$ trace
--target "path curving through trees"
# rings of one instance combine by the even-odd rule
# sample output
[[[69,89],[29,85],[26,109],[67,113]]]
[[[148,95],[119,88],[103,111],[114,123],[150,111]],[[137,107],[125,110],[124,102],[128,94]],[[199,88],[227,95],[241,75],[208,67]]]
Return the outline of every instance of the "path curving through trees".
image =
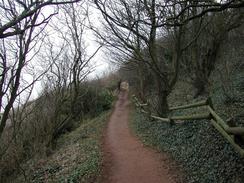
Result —
[[[104,139],[104,157],[102,181],[104,183],[173,183],[175,182],[169,174],[168,171],[168,165],[164,165],[160,154],[144,146],[136,137],[132,135],[128,126],[129,108],[128,92],[123,91],[119,95],[113,112],[110,118]]]

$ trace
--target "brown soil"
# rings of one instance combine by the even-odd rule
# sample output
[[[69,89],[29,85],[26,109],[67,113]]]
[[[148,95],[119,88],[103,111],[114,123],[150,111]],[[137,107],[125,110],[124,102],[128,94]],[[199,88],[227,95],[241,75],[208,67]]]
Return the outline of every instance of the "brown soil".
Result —
[[[174,183],[173,177],[169,173],[169,166],[162,158],[162,154],[154,151],[144,146],[137,138],[132,135],[128,126],[129,107],[128,94],[127,92],[122,92],[119,96],[118,100],[115,105],[115,107],[110,119],[106,133],[104,139],[104,159],[102,181],[104,183]]]

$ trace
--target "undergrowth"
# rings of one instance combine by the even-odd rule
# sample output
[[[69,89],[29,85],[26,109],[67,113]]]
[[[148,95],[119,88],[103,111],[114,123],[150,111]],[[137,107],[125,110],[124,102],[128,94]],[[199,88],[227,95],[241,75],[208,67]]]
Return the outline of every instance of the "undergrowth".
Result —
[[[26,176],[24,180],[24,175],[19,175],[12,178],[13,179],[8,181],[12,183],[19,182],[44,183],[81,183],[96,182],[97,176],[98,178],[100,174],[101,164],[101,152],[100,143],[102,132],[105,126],[108,116],[110,112],[103,112],[100,116],[93,119],[81,122],[80,127],[73,131],[65,134],[60,137],[57,142],[57,149],[52,154],[52,155],[44,159],[32,160],[22,165],[24,171]]]
[[[131,127],[144,143],[163,152],[170,154],[173,160],[177,162],[181,167],[185,173],[183,178],[186,183],[244,183],[244,160],[224,138],[211,124],[209,120],[181,121],[183,123],[172,125],[155,120],[153,121],[144,115],[135,111],[132,114]],[[243,97],[244,92],[243,87],[243,81],[244,75],[239,66],[238,69],[229,76],[233,86],[233,91],[231,94],[235,100],[226,102],[226,95],[224,94],[222,81],[218,77],[218,72],[213,73],[212,78],[209,97],[211,97],[215,111],[225,120],[243,113],[243,108],[244,104]],[[194,98],[194,89],[191,84],[186,82],[183,80],[179,80],[176,85],[174,90],[168,98],[170,106],[177,106],[190,103],[204,99],[208,96],[201,96],[197,98]],[[176,116],[181,115],[205,113],[208,111],[205,107],[199,107],[197,108],[193,108],[175,111],[170,114]],[[235,125],[240,126],[244,125],[243,119],[238,120],[234,118]]]
[[[141,114],[134,111],[131,125],[134,131],[146,145],[154,147],[163,152],[169,153],[176,162],[177,162],[187,174],[183,177],[186,183],[244,183],[244,160],[239,157],[230,144],[226,142],[224,138],[220,135],[208,121],[188,121],[184,123],[171,126],[169,124],[158,121],[152,121]]]

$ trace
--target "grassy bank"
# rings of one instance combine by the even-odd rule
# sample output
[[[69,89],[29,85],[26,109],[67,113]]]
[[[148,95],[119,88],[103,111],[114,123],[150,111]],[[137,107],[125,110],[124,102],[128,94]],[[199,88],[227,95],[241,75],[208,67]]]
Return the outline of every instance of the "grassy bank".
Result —
[[[75,183],[82,182],[86,183],[91,182],[96,182],[97,178],[100,174],[101,162],[101,152],[100,143],[102,132],[104,128],[110,112],[103,112],[100,116],[90,120],[83,121],[80,125],[76,130],[69,133],[63,135],[58,139],[57,144],[57,148],[49,157],[41,159],[35,160],[31,160],[22,165],[23,173],[19,175],[8,181],[12,183],[22,182],[43,183],[41,182],[50,183]]]

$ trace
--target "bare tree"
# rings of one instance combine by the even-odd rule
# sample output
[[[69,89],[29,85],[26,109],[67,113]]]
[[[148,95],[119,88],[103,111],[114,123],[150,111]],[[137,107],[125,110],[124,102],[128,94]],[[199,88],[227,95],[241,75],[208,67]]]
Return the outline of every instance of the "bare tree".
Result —
[[[30,62],[35,55],[33,52],[37,53],[40,46],[40,42],[44,38],[40,36],[42,31],[48,23],[53,15],[57,14],[57,10],[55,10],[51,13],[45,15],[42,11],[44,7],[52,5],[68,4],[78,2],[78,0],[62,1],[56,1],[52,0],[40,1],[38,0],[34,1],[30,0],[24,1],[15,0],[17,1],[3,0],[0,3],[1,18],[0,27],[1,50],[0,57],[1,61],[0,66],[1,70],[0,85],[0,111],[3,112],[0,124],[0,136],[3,131],[6,124],[6,120],[8,119],[9,113],[14,104],[17,97],[19,95],[26,89],[34,83],[33,82],[25,87],[22,86],[22,80],[23,71]]]
[[[203,17],[200,19],[196,19],[191,22],[188,26],[189,29],[187,33],[187,37],[190,38],[192,34],[197,36],[193,43],[188,47],[185,53],[184,57],[186,58],[184,64],[185,64],[190,77],[192,80],[194,85],[197,90],[195,96],[196,97],[204,93],[208,93],[207,88],[209,82],[209,78],[216,65],[218,55],[222,44],[227,38],[230,31],[237,28],[243,24],[243,14],[238,9],[233,11],[224,11],[217,14],[213,14]],[[198,31],[198,27],[201,27],[201,32]],[[196,9],[193,13],[194,14],[196,13]]]
[[[47,17],[42,14],[42,18],[41,22],[35,22],[35,24],[28,22],[26,26],[24,27],[17,27],[15,26],[27,19],[28,19],[45,7],[47,6],[54,5],[68,4],[71,3],[79,2],[81,0],[46,0],[42,1],[36,0],[24,0],[26,1],[16,0],[13,1],[9,0],[1,0],[0,5],[1,18],[0,25],[0,39],[16,35],[21,34],[27,30],[28,29],[34,26],[38,26],[43,23],[49,20],[50,17]]]
[[[87,54],[87,48],[84,37],[87,30],[88,25],[89,9],[89,5],[85,3],[80,3],[75,6],[74,4],[63,5],[61,10],[63,15],[59,20],[63,27],[62,29],[56,27],[57,32],[61,35],[61,40],[66,44],[68,48],[66,54],[68,63],[67,65],[70,71],[69,79],[70,77],[69,83],[69,87],[71,95],[73,105],[71,107],[72,112],[75,117],[79,111],[76,111],[76,105],[80,91],[80,85],[93,70],[94,68],[90,63],[91,61],[101,48],[103,46],[98,46],[94,52],[90,55]]]
[[[160,23],[157,25],[161,27],[168,26],[181,26],[186,24],[194,20],[205,16],[205,15],[217,13],[219,12],[233,10],[233,11],[244,8],[244,2],[241,0],[222,0],[218,1],[214,0],[203,0],[199,1],[191,0],[186,0],[182,1],[176,0],[169,0],[165,1],[162,1],[158,3],[158,7],[162,11],[166,9],[170,9],[174,7],[181,7],[177,9],[177,13],[172,16],[164,16],[167,14],[163,13],[159,15]],[[193,12],[197,9],[198,10],[194,13],[190,13]]]
[[[22,72],[26,66],[32,59],[32,58],[36,53],[31,52],[34,46],[38,45],[37,39],[40,38],[38,34],[45,26],[38,30],[34,26],[27,30],[23,33],[16,36],[16,39],[9,40],[1,39],[2,47],[0,55],[1,55],[1,67],[3,71],[0,79],[1,93],[0,97],[1,105],[1,112],[3,109],[3,114],[1,119],[0,128],[0,136],[4,129],[10,111],[13,106],[16,99],[20,94],[30,86],[32,85],[34,81],[29,84],[25,86],[21,85],[22,77]],[[22,24],[15,26],[18,28],[28,26],[28,22],[32,22],[32,25],[36,23],[40,12],[37,12]],[[8,50],[8,53],[5,51]]]
[[[171,14],[171,12],[176,13],[176,9],[175,7],[163,10],[158,8],[158,2],[154,0],[146,1],[141,1],[139,0],[134,2],[125,0],[121,0],[114,4],[109,1],[96,0],[95,3],[100,11],[102,12],[105,22],[106,21],[105,34],[98,33],[99,37],[109,45],[114,47],[123,53],[131,57],[139,64],[145,64],[154,74],[154,79],[156,83],[158,100],[158,113],[165,116],[168,112],[168,106],[167,97],[171,91],[175,83],[178,76],[178,72],[181,50],[181,45],[182,27],[175,27],[173,31],[176,39],[175,49],[172,59],[168,62],[158,54],[162,51],[158,45],[157,39],[159,38],[159,33],[162,29],[159,25],[161,20],[159,17],[163,14]],[[166,31],[164,26],[163,31],[165,35]],[[172,31],[170,27],[168,31]]]
[[[52,125],[52,129],[49,146],[55,138],[64,130],[73,125],[71,122],[73,118],[79,118],[83,111],[81,109],[80,105],[83,99],[82,97],[87,91],[81,88],[81,87],[89,74],[93,71],[94,67],[90,63],[102,46],[98,46],[92,54],[88,55],[84,37],[86,33],[88,25],[88,5],[84,3],[78,3],[76,4],[70,4],[61,6],[59,10],[60,15],[53,19],[50,28],[54,34],[55,38],[52,37],[45,43],[46,51],[42,56],[47,66],[51,66],[50,70],[47,72],[44,83],[45,89],[41,97],[44,101],[48,98],[49,103],[50,102],[48,114],[53,117],[47,121],[51,121]],[[45,101],[44,105],[46,105]]]

